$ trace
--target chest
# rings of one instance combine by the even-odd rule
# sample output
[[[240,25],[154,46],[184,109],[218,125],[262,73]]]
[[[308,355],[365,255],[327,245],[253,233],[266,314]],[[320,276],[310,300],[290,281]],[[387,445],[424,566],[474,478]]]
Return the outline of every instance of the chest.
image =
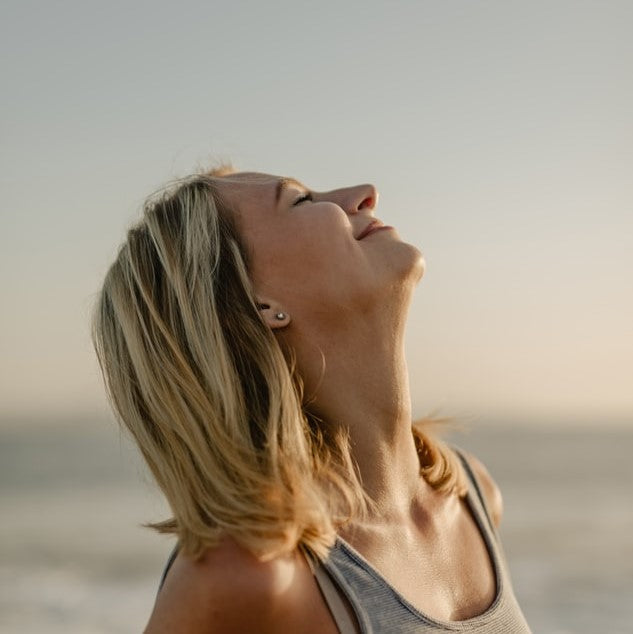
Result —
[[[497,588],[496,573],[487,544],[479,526],[464,502],[464,506],[452,522],[441,530],[428,530],[420,534],[415,531],[394,529],[391,534],[378,537],[366,537],[356,542],[353,548],[369,568],[374,579],[379,586],[383,581],[390,586],[418,611],[434,619],[445,621],[464,620],[485,612],[495,599]]]

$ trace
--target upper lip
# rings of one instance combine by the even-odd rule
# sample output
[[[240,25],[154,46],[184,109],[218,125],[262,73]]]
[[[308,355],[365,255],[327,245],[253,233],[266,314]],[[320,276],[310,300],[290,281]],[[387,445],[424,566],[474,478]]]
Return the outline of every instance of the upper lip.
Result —
[[[356,240],[360,240],[373,230],[382,226],[383,226],[383,223],[377,219],[375,219],[368,223],[365,227],[356,238]]]

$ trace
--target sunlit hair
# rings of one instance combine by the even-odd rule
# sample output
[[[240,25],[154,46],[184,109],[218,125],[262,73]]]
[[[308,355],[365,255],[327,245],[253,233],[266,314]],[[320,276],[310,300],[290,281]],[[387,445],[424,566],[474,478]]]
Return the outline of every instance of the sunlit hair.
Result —
[[[233,214],[221,195],[218,185],[228,169],[197,174],[175,182],[145,202],[142,220],[132,227],[107,274],[94,313],[93,340],[113,409],[134,437],[156,481],[166,496],[174,518],[150,525],[161,532],[177,534],[183,552],[196,558],[227,534],[262,559],[289,552],[301,545],[323,559],[334,540],[337,528],[350,519],[361,517],[370,503],[363,490],[344,429],[320,424],[303,403],[302,387],[288,351],[284,351],[260,315],[249,276],[248,257],[235,226]],[[464,493],[463,475],[452,451],[424,431],[423,424],[414,428],[424,478],[438,491]]]

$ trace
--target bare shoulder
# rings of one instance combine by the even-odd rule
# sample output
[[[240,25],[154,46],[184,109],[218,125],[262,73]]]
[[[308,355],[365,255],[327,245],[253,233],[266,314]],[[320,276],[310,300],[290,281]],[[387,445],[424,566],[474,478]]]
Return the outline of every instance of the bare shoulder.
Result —
[[[484,464],[472,454],[467,453],[466,456],[482,487],[485,498],[491,513],[494,524],[498,527],[500,524],[503,512],[503,501],[501,491]]]
[[[145,634],[181,633],[227,632],[248,631],[253,629],[249,620],[256,612],[260,617],[267,608],[267,602],[274,593],[276,585],[283,576],[278,563],[261,564],[256,558],[230,539],[225,539],[221,544],[205,553],[201,559],[193,560],[179,553],[172,566],[158,597]],[[249,605],[249,610],[243,610],[244,604]]]
[[[305,559],[298,553],[263,562],[232,540],[227,538],[216,547],[207,551],[201,559],[196,561],[179,554],[174,562],[160,593],[144,634],[201,634],[205,633],[230,634],[241,632],[260,632],[264,634],[293,630],[294,622],[306,616],[305,606],[318,602],[318,589],[314,585],[311,572]],[[325,619],[329,615],[325,607]]]

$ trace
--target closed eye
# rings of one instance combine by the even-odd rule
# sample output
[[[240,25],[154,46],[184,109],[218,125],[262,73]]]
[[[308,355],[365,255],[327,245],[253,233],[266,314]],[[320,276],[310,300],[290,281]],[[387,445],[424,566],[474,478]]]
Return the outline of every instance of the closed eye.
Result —
[[[297,206],[307,201],[313,201],[313,197],[312,193],[309,192],[302,195],[293,202],[293,206]]]

